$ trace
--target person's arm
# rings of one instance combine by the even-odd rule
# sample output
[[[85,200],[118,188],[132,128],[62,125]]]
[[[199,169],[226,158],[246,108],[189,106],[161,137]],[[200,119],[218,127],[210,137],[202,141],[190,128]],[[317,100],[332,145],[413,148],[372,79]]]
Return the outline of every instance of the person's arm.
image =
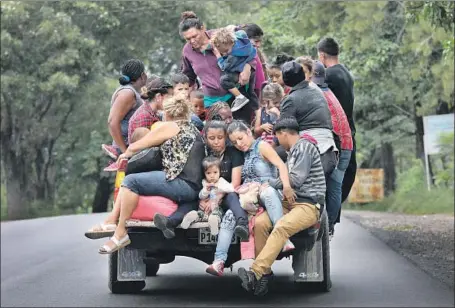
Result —
[[[194,83],[195,84],[197,76],[193,69],[191,62],[187,59],[185,55],[183,53],[181,60],[181,68],[182,74],[186,75],[189,78],[190,82],[190,87],[193,87]]]
[[[292,97],[289,96],[284,99],[280,106],[280,116],[281,118],[290,117],[296,117],[296,112],[297,110],[294,102],[293,101]]]
[[[209,198],[210,192],[207,188],[205,180],[202,181],[203,185],[203,189],[202,189],[199,194],[199,198],[200,200],[204,200]]]
[[[241,185],[241,174],[244,162],[244,158],[242,153],[236,149],[232,149],[231,160],[232,165],[231,184],[232,184],[234,188],[236,188]]]
[[[123,139],[121,129],[121,122],[129,111],[132,109],[135,103],[135,97],[131,90],[122,90],[118,92],[118,93],[110,110],[108,121],[108,125],[109,131],[112,137],[115,142],[120,148],[122,152],[126,151],[127,147]]]
[[[254,132],[257,138],[258,137],[264,132],[262,131],[264,131],[261,126],[261,108],[260,108],[255,111],[256,115],[255,120]]]
[[[251,62],[246,64],[245,65],[242,72],[239,75],[239,83],[242,85],[246,85],[249,81],[251,74]],[[254,59],[253,61],[255,62]],[[254,86],[253,84],[252,86]]]
[[[179,133],[180,129],[175,122],[163,122],[155,128],[145,136],[136,142],[132,143],[128,148],[133,154],[150,147],[159,146],[167,140],[175,136]]]
[[[294,156],[294,164],[291,170],[289,170],[289,174],[291,185],[291,187],[298,189],[303,186],[303,184],[309,175],[311,168],[312,162],[314,155],[311,150],[312,145],[306,143],[303,147],[303,151],[298,150],[300,149],[295,150],[292,156]]]
[[[231,182],[231,183],[233,186],[235,188],[241,185],[241,177],[242,167],[244,166],[240,166],[232,169]]]
[[[218,68],[219,66],[220,70],[224,72],[225,71],[230,68],[230,64],[228,60],[228,58],[222,57],[218,57],[217,60]]]
[[[259,145],[259,151],[260,153],[263,157],[277,168],[279,172],[279,176],[283,184],[283,188],[290,187],[291,187],[290,182],[288,171],[288,170],[285,164],[271,145],[266,142],[260,142]]]

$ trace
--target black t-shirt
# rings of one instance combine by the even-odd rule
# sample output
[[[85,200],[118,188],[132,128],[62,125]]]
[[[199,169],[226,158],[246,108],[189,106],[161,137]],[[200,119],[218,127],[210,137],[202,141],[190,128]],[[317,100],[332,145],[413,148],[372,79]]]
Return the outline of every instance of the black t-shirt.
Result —
[[[232,146],[227,145],[224,153],[222,157],[221,166],[221,177],[223,177],[226,181],[231,182],[232,180],[232,169],[236,167],[242,166],[244,163],[244,158],[243,153],[238,150],[233,146]]]
[[[202,168],[202,161],[205,156],[205,145],[202,136],[197,133],[195,142],[191,149],[186,163],[182,171],[178,177],[183,180],[187,182],[194,190],[199,192],[202,188],[202,179],[204,178],[204,174]]]
[[[353,117],[354,95],[354,80],[351,74],[346,67],[342,64],[337,64],[326,69],[326,82],[328,86],[332,91],[339,101],[347,117],[352,134],[356,133],[355,132],[355,127]]]

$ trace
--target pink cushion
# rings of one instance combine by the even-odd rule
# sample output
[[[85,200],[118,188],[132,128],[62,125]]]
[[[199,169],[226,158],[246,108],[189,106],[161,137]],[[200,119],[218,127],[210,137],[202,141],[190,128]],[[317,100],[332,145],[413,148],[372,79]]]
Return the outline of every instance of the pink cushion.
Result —
[[[175,212],[177,209],[177,204],[173,201],[169,199],[159,196],[140,196],[139,198],[138,205],[131,217],[131,219],[141,220],[146,221],[152,221],[155,214],[158,213],[168,216]]]

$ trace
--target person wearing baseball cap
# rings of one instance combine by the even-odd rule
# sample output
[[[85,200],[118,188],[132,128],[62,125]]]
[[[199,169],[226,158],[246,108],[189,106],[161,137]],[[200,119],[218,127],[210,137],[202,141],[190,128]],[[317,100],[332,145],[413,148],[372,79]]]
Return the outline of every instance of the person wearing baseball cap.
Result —
[[[323,64],[319,61],[314,61],[312,69],[312,74],[311,79],[321,90],[327,102],[331,115],[333,131],[336,136],[337,146],[340,151],[337,167],[335,169],[327,180],[327,186],[326,203],[329,222],[329,233],[331,237],[334,235],[334,227],[337,222],[339,214],[341,211],[342,185],[345,172],[349,164],[353,147],[353,143],[350,126],[346,115],[340,103],[328,86],[326,82],[326,70]]]

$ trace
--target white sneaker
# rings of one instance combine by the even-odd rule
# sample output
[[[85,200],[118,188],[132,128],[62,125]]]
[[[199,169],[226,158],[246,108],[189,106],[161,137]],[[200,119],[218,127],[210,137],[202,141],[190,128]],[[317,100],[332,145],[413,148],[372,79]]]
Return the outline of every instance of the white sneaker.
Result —
[[[231,111],[231,112],[235,112],[239,110],[246,105],[249,101],[249,99],[242,95],[240,95],[236,97],[232,104]]]
[[[190,225],[198,220],[199,216],[197,211],[193,210],[186,214],[183,219],[181,225],[180,223],[181,228],[186,229],[188,229]]]

